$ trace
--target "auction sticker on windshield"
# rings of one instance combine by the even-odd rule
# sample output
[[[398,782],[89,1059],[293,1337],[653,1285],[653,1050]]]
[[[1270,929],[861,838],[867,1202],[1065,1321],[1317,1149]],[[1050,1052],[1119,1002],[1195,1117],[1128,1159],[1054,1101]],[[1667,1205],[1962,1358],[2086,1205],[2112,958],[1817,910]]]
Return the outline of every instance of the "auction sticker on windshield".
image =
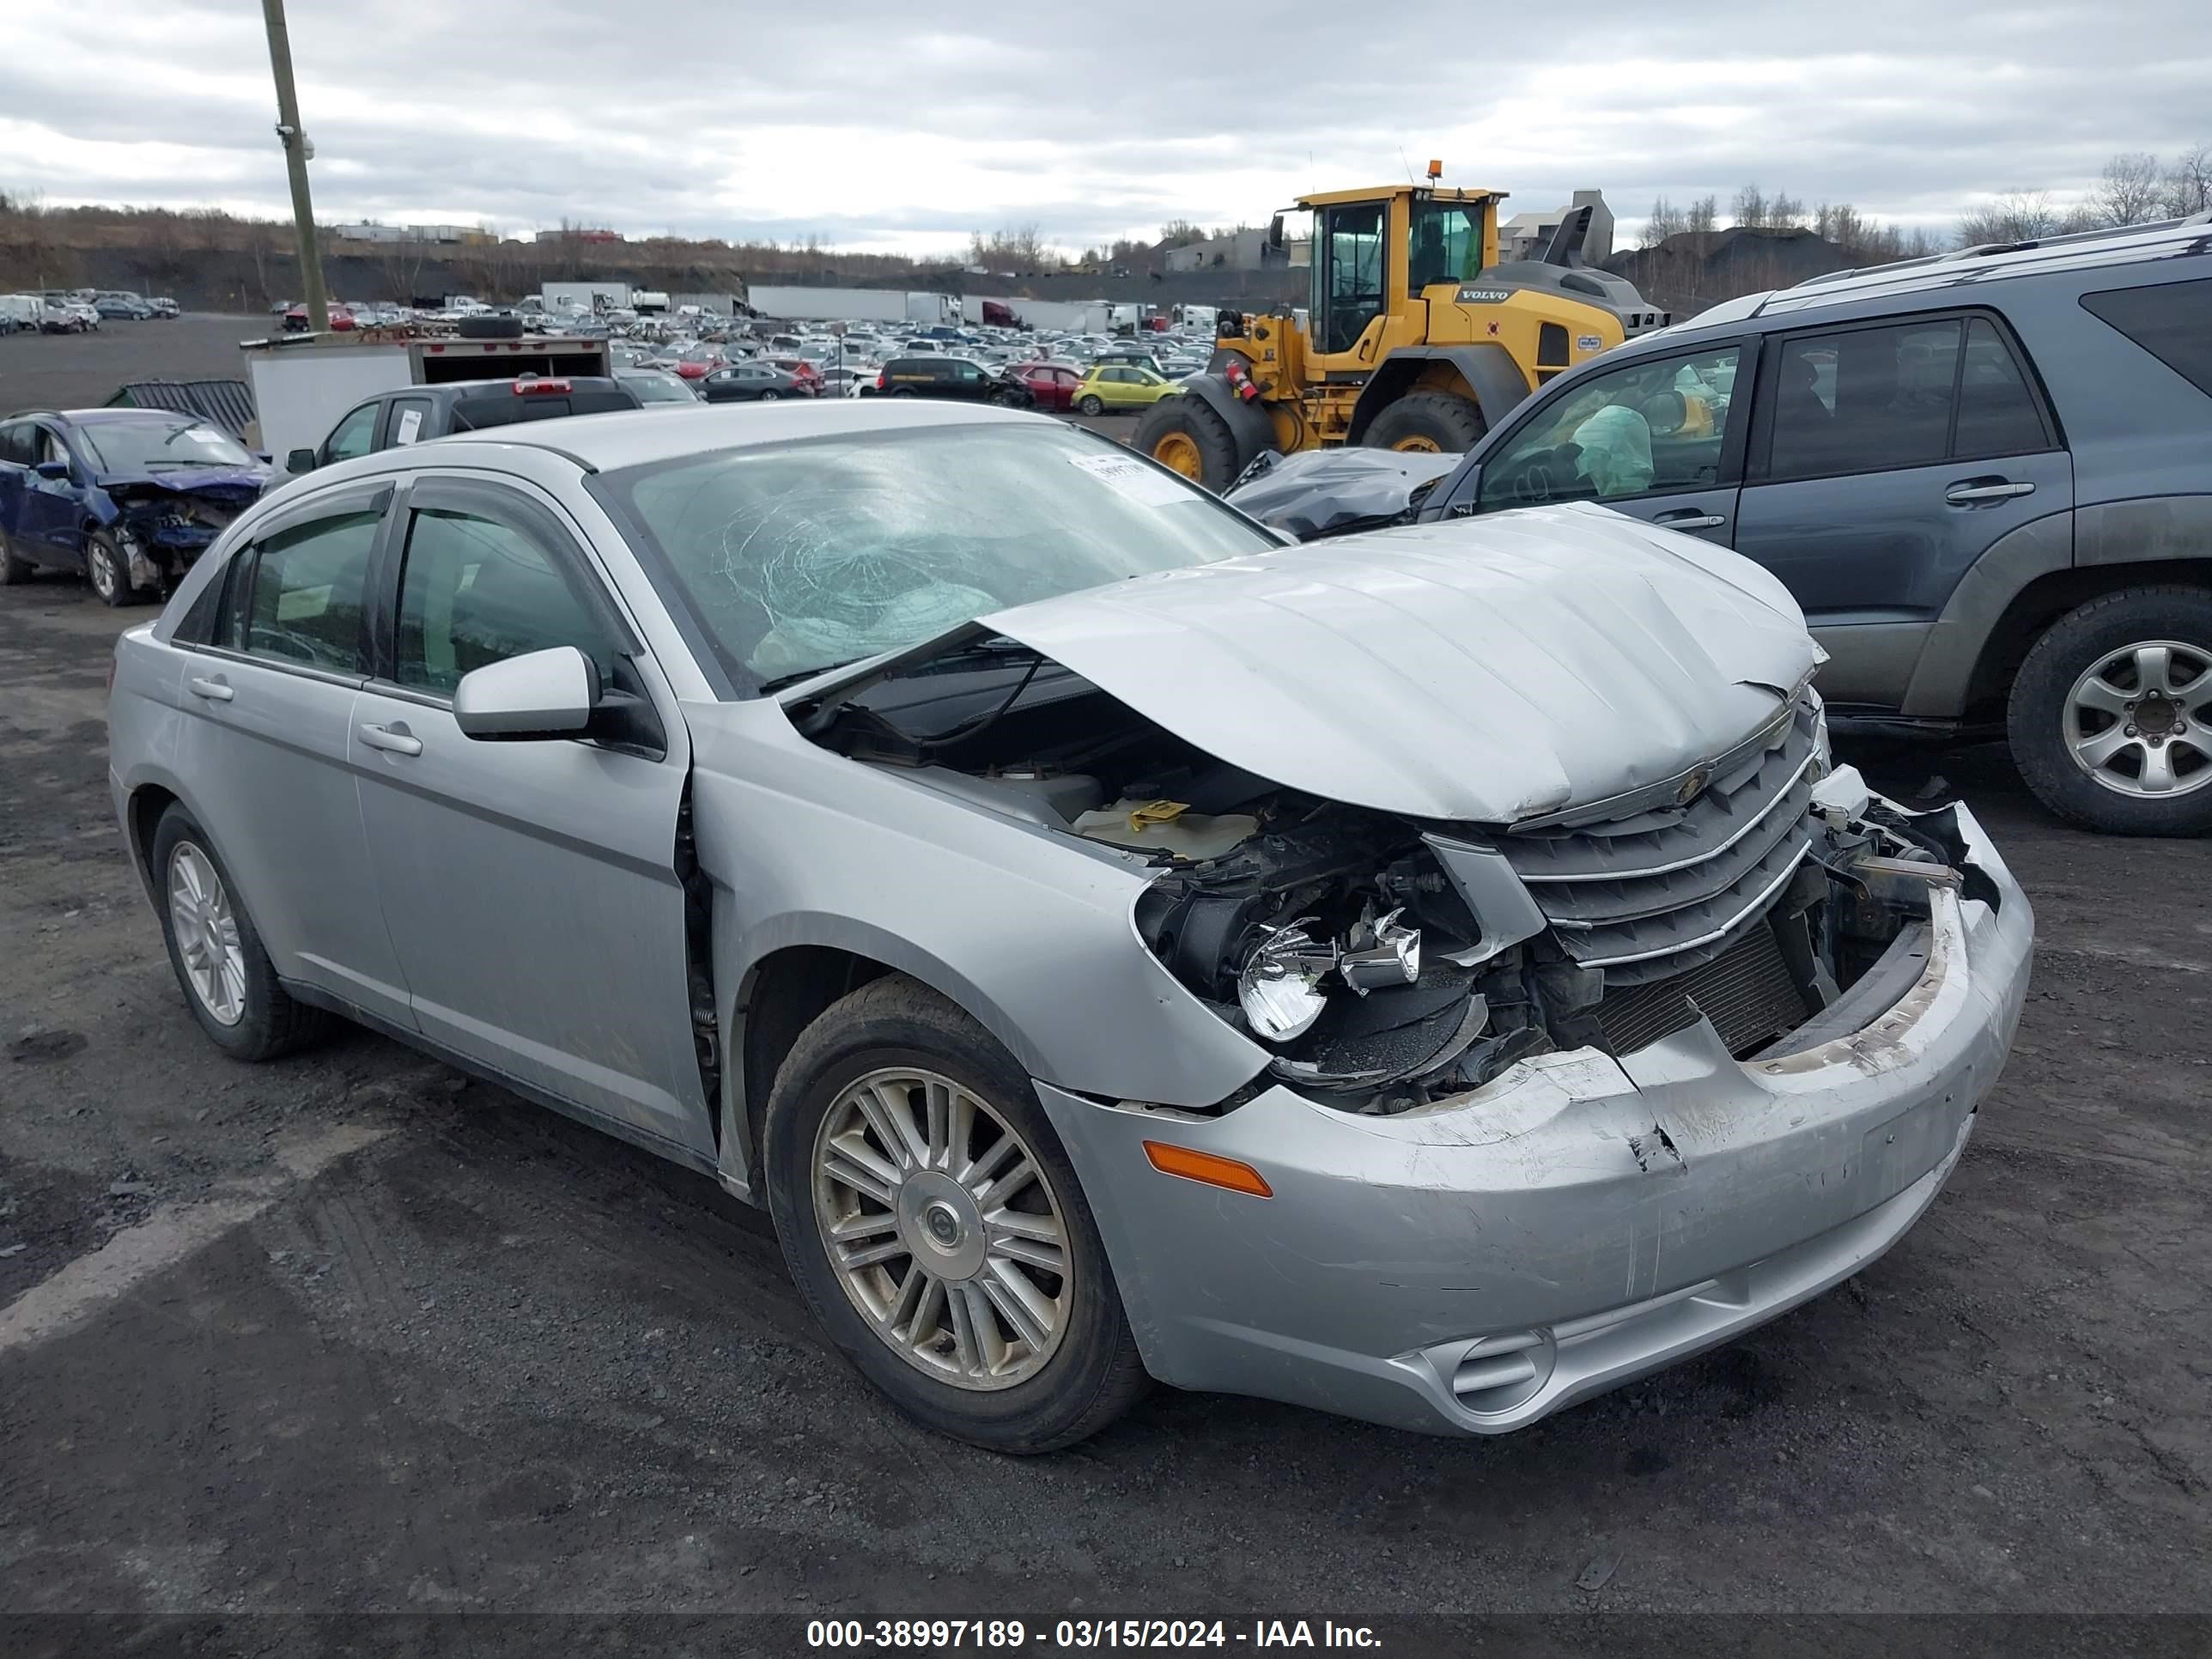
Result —
[[[1109,456],[1068,456],[1070,464],[1091,474],[1122,495],[1142,504],[1155,506],[1169,505],[1193,499],[1188,486],[1136,459]]]
[[[394,442],[398,445],[409,445],[416,441],[422,422],[421,410],[410,409],[401,412]]]

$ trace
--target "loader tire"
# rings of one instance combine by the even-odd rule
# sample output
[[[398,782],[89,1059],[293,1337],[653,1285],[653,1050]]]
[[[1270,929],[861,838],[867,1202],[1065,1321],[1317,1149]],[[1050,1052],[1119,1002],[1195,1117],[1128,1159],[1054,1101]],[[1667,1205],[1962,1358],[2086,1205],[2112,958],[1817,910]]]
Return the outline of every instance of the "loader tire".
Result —
[[[1376,414],[1361,441],[1362,446],[1404,452],[1463,453],[1474,447],[1485,434],[1487,427],[1478,406],[1468,399],[1449,392],[1411,392]]]
[[[1226,421],[1204,399],[1185,392],[1161,398],[1145,412],[1137,428],[1132,446],[1140,453],[1216,494],[1224,492],[1238,477],[1249,458],[1243,457]]]

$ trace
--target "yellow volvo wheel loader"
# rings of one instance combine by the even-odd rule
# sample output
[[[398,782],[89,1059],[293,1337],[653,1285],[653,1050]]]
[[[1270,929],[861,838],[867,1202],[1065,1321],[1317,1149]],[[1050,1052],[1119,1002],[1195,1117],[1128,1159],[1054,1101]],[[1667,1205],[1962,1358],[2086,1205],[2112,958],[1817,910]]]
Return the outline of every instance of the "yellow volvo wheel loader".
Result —
[[[1224,491],[1263,450],[1292,453],[1334,444],[1459,453],[1470,447],[1514,405],[1551,376],[1667,321],[1625,278],[1585,265],[1579,254],[1591,210],[1570,213],[1538,259],[1498,263],[1495,209],[1506,192],[1437,185],[1440,163],[1430,163],[1430,183],[1320,193],[1297,198],[1297,209],[1313,214],[1310,301],[1304,319],[1286,307],[1265,316],[1221,313],[1214,356],[1207,371],[1144,414],[1133,447],[1209,489]],[[1282,246],[1282,215],[1275,216],[1269,241]]]

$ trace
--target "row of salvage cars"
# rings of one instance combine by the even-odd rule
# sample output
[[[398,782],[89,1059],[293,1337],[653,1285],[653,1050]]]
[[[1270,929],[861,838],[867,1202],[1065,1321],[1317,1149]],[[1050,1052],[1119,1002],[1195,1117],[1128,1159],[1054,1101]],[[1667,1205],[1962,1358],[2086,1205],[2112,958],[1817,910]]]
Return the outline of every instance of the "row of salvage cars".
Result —
[[[1507,1431],[1767,1322],[1880,1256],[1935,1200],[2005,1059],[2029,974],[2031,908],[1969,811],[1907,811],[1833,760],[1813,677],[1821,656],[1782,586],[1726,550],[1583,504],[1297,544],[1098,436],[1030,413],[874,400],[574,419],[447,439],[328,467],[244,511],[151,621],[119,640],[109,716],[114,799],[197,1023],[238,1058],[263,1060],[308,1042],[334,1013],[369,1025],[700,1170],[771,1214],[798,1286],[842,1351],[896,1404],[935,1430],[1009,1452],[1067,1446],[1128,1410],[1151,1382],[1265,1396],[1431,1432]]]

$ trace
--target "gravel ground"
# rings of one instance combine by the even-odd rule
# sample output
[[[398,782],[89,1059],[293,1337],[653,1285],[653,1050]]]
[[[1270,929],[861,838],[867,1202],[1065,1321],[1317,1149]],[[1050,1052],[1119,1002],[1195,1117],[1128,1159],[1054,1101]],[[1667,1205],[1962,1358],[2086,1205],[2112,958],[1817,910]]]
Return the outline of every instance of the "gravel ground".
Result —
[[[1121,1426],[1068,1455],[1016,1462],[931,1437],[880,1406],[811,1328],[763,1222],[704,1182],[364,1033],[258,1069],[227,1062],[191,1027],[114,825],[105,787],[103,666],[115,632],[146,614],[106,611],[76,580],[46,577],[0,604],[0,1613],[714,1612],[1419,1617],[1437,1613],[2209,1612],[2206,1121],[2212,1078],[2212,842],[2100,842],[2055,825],[1989,749],[1869,758],[1887,788],[1913,797],[1939,772],[1981,812],[2039,907],[2041,947],[2017,1050],[1946,1195],[1897,1250],[1844,1286],[1735,1345],[1501,1441],[1429,1441],[1262,1402],[1159,1391]],[[0,404],[85,400],[126,370],[121,325],[90,341],[0,340]],[[141,338],[217,373],[235,320],[137,325]],[[2040,1618],[1990,1642],[2015,1654],[2072,1626]],[[21,366],[77,350],[76,384]]]

